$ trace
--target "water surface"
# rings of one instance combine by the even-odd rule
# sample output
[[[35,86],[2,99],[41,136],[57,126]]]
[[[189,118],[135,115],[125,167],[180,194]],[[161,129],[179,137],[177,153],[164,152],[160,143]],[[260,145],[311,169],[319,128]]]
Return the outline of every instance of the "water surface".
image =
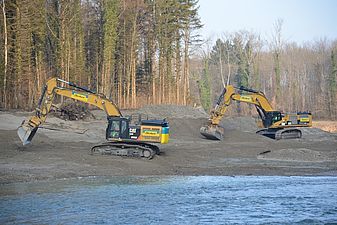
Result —
[[[337,177],[265,177],[241,176],[237,177],[219,176],[202,176],[134,177],[96,177],[27,183],[0,185],[0,224],[320,224],[337,223]]]

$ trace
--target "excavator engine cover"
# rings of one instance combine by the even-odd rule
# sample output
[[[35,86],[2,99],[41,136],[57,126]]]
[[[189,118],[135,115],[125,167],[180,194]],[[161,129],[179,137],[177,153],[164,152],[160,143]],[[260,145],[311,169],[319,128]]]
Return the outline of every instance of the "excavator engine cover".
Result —
[[[222,140],[224,135],[224,128],[218,125],[206,125],[200,128],[200,134],[207,138],[207,139],[218,140]]]

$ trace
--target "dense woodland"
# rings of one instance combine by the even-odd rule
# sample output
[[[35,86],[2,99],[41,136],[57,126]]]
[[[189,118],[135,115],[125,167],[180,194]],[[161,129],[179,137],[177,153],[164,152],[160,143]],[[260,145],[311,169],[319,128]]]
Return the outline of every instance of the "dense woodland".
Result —
[[[202,25],[198,13],[198,0],[9,0],[1,0],[0,36],[0,109],[34,109],[43,85],[48,78],[56,76],[90,88],[109,97],[121,108],[133,108],[148,104],[201,104],[207,111],[211,108],[224,85],[230,83],[236,86],[245,86],[263,91],[276,109],[284,111],[311,111],[315,118],[324,118],[337,119],[337,89],[336,85],[337,67],[337,40],[320,39],[300,45],[285,40],[282,31],[282,20],[275,21],[270,37],[262,37],[258,34],[246,31],[240,31],[233,33],[225,33],[213,43],[209,41],[199,40],[198,32]],[[250,114],[255,108],[244,104],[234,104],[227,114]]]
[[[13,108],[33,109],[36,104],[43,85],[47,79],[54,76],[71,81],[103,94],[114,101],[120,108],[132,108],[147,104],[189,104],[189,71],[190,45],[197,41],[196,31],[201,25],[197,12],[197,0],[41,0],[2,0],[1,35],[1,101],[1,107],[6,109]]]

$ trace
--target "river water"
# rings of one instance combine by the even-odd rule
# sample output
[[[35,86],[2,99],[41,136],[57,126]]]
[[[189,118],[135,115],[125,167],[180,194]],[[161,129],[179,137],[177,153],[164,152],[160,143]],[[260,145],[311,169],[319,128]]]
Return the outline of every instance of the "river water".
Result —
[[[0,185],[0,224],[178,224],[298,224],[337,224],[337,177],[268,177],[240,176],[236,177],[220,176],[174,176],[154,177],[150,176],[140,177],[92,177],[28,183],[21,183]]]

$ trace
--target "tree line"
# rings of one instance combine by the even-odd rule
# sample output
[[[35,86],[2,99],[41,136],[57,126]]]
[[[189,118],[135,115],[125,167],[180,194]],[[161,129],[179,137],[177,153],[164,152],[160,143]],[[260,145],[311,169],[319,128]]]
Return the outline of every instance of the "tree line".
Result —
[[[32,109],[36,106],[41,89],[48,78],[55,76],[87,87],[110,98],[121,108],[133,108],[148,104],[201,104],[206,110],[210,109],[226,84],[232,84],[236,86],[244,86],[263,91],[276,109],[289,112],[300,111],[311,111],[316,118],[326,118],[337,119],[337,40],[322,39],[299,45],[285,40],[282,35],[282,20],[275,21],[270,40],[265,40],[258,34],[244,30],[225,34],[214,43],[205,42],[197,55],[190,51],[200,43],[198,32],[202,25],[198,15],[198,0],[8,0],[1,0],[0,32],[0,108],[9,109]],[[244,104],[234,104],[227,114],[249,114],[254,111],[254,107]]]
[[[320,119],[324,118],[337,119],[337,88],[336,84],[337,76],[337,40],[331,40],[323,39],[306,43],[302,45],[285,41],[282,35],[282,20],[279,20],[274,23],[274,30],[269,41],[263,40],[260,35],[247,31],[241,31],[225,34],[217,40],[215,44],[204,47],[196,63],[196,68],[193,72],[198,78],[198,83],[201,104],[207,109],[211,108],[225,85],[229,83],[235,86],[244,86],[263,91],[271,102],[274,108],[284,112],[311,111],[315,119]],[[250,105],[242,104],[235,104],[228,110],[228,115],[244,115],[253,113],[256,109]]]
[[[0,79],[1,107],[7,109],[13,108],[32,109],[37,103],[40,92],[47,79],[55,76],[65,80],[69,80],[103,94],[112,100],[122,108],[132,108],[147,104],[185,104],[191,103],[189,79],[190,69],[189,62],[191,45],[198,40],[196,32],[202,26],[198,14],[197,0],[33,0],[1,0],[2,15],[0,22],[1,37],[0,46]]]

